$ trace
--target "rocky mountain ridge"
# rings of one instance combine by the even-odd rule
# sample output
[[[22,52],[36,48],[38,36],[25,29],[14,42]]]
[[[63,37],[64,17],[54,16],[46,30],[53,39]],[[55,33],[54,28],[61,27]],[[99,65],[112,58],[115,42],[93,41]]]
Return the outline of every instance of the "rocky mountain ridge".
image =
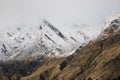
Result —
[[[59,29],[46,20],[43,20],[40,24],[34,25],[27,25],[25,24],[14,27],[17,28],[10,31],[10,30],[5,33],[5,35],[1,36],[3,40],[0,40],[0,60],[4,60],[3,61],[15,59],[19,60],[21,59],[33,57],[36,58],[40,56],[55,57],[61,57],[70,55],[80,46],[84,46],[92,39],[91,32],[88,28],[89,27],[81,27],[77,25],[72,26],[70,27],[66,27],[67,31],[66,31]]]

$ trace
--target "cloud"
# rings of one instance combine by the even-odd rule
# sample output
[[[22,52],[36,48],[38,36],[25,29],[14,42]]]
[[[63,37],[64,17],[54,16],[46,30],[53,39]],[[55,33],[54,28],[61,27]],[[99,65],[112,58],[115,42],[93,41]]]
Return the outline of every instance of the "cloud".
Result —
[[[65,24],[74,24],[72,23],[80,24],[97,25],[104,23],[106,17],[107,17],[115,13],[120,11],[120,1],[118,0],[0,0],[0,25],[3,24],[12,24],[27,21],[33,21],[38,20],[44,18],[45,18],[54,24],[58,25]]]

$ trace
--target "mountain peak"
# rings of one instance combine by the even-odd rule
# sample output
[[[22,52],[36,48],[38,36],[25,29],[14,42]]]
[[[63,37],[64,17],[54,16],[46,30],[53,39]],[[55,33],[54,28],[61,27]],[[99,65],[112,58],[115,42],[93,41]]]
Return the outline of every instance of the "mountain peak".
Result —
[[[98,39],[102,38],[102,39],[106,38],[111,35],[113,35],[119,32],[120,30],[120,14],[119,14],[115,16],[105,25],[105,26],[101,34],[100,35],[99,37],[98,35]]]
[[[120,26],[120,15],[115,16],[112,20],[111,18],[111,22],[110,20],[106,26],[105,25],[104,32],[108,34],[113,33],[119,30]]]
[[[45,19],[38,24],[31,24],[33,23],[26,25],[28,24],[21,24],[13,27],[15,28],[11,30],[9,30],[3,33],[3,35],[1,35],[1,37],[3,40],[0,39],[0,61],[3,60],[7,60],[20,59],[28,57],[34,57],[43,55],[48,56],[52,53],[55,52],[55,57],[57,57],[69,55],[74,51],[80,47],[78,46],[83,46],[83,43],[85,43],[87,44],[89,40],[90,40],[92,36],[90,35],[93,35],[88,33],[92,33],[86,28],[81,27],[77,26],[75,29],[73,26],[65,27],[59,27],[55,26]]]

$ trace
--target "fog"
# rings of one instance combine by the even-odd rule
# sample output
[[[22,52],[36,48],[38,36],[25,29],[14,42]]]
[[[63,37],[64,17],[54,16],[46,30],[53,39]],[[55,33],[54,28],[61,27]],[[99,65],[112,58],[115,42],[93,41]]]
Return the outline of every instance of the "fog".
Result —
[[[120,0],[0,0],[0,30],[4,29],[8,27],[11,25],[22,23],[31,23],[38,22],[38,24],[40,20],[45,19],[52,23],[53,24],[57,26],[61,27],[60,25],[64,26],[68,25],[77,24],[79,25],[86,24],[91,26],[102,27],[102,26],[107,19],[116,14],[120,12]]]

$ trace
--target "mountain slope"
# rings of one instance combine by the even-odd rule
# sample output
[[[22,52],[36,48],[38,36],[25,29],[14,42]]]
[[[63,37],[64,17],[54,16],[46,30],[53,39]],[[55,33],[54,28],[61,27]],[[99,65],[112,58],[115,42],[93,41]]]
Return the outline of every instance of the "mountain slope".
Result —
[[[6,79],[15,80],[120,80],[120,63],[119,65],[120,59],[120,33],[119,28],[120,23],[117,23],[118,28],[116,29],[111,33],[111,29],[113,30],[113,29],[116,25],[109,26],[114,23],[111,21],[109,24],[95,40],[91,41],[84,47],[79,46],[81,50],[78,50],[74,51],[78,54],[74,54],[67,57],[63,57],[55,58],[56,57],[50,58],[42,57],[41,56],[42,60],[40,58],[34,59],[26,59],[19,61],[9,61],[8,63],[0,62],[0,72],[1,80],[8,80]],[[119,16],[116,20],[119,20],[120,18]],[[107,33],[109,32],[110,30],[110,33]],[[106,31],[107,28],[107,32]]]
[[[4,65],[8,68],[4,69],[5,68],[1,66],[1,72],[0,76],[1,76],[5,77],[0,80],[7,80],[7,78],[10,79],[10,75],[11,75],[11,80],[49,80],[87,80],[92,80],[90,79],[97,80],[119,80],[120,78],[120,63],[119,65],[120,57],[120,33],[119,33],[115,35],[107,38],[103,40],[99,40],[92,42],[91,41],[88,45],[78,52],[78,54],[71,56],[67,58],[59,58],[45,59],[41,62],[38,61],[40,60],[32,61],[27,61],[19,62],[22,64],[18,64],[18,62],[13,61],[12,63],[6,64]],[[32,64],[30,63],[36,63],[35,67],[33,64]],[[18,69],[15,70],[15,67],[16,68]],[[9,75],[5,75],[8,74],[10,74]],[[7,70],[8,72],[5,71]],[[14,64],[14,68],[13,67]],[[31,69],[30,67],[31,65]],[[8,66],[10,67],[7,67]],[[31,73],[28,73],[29,72]]]
[[[102,32],[106,32],[104,34],[107,34],[106,37],[100,35],[96,40],[91,42],[81,50],[77,53],[80,53],[75,55],[71,58],[73,59],[68,60],[68,58],[64,59],[66,60],[61,59],[57,59],[51,60],[43,65],[43,66],[39,68],[34,72],[30,75],[22,78],[21,80],[56,80],[93,80],[119,80],[120,78],[120,63],[119,65],[120,57],[120,35],[119,28],[120,23],[118,23],[118,30],[117,28],[114,32],[110,33],[106,33],[112,30],[115,25],[109,26]],[[63,62],[59,62],[59,60],[63,60]],[[110,25],[113,24],[111,21]],[[107,32],[106,31],[107,28]]]
[[[94,80],[116,80],[114,79],[119,80],[118,78],[120,77],[120,63],[119,65],[120,57],[120,33],[116,35],[108,38],[104,40],[99,41],[90,43],[85,47],[69,62],[65,60],[61,59],[57,59],[51,60],[46,63],[41,67],[39,68],[34,72],[30,75],[23,78],[20,80],[55,80],[53,79],[62,80],[82,80],[86,79],[91,78]],[[63,60],[63,62],[60,62],[59,64],[59,60]],[[61,65],[62,64],[64,65]],[[61,68],[62,67],[64,68]]]

